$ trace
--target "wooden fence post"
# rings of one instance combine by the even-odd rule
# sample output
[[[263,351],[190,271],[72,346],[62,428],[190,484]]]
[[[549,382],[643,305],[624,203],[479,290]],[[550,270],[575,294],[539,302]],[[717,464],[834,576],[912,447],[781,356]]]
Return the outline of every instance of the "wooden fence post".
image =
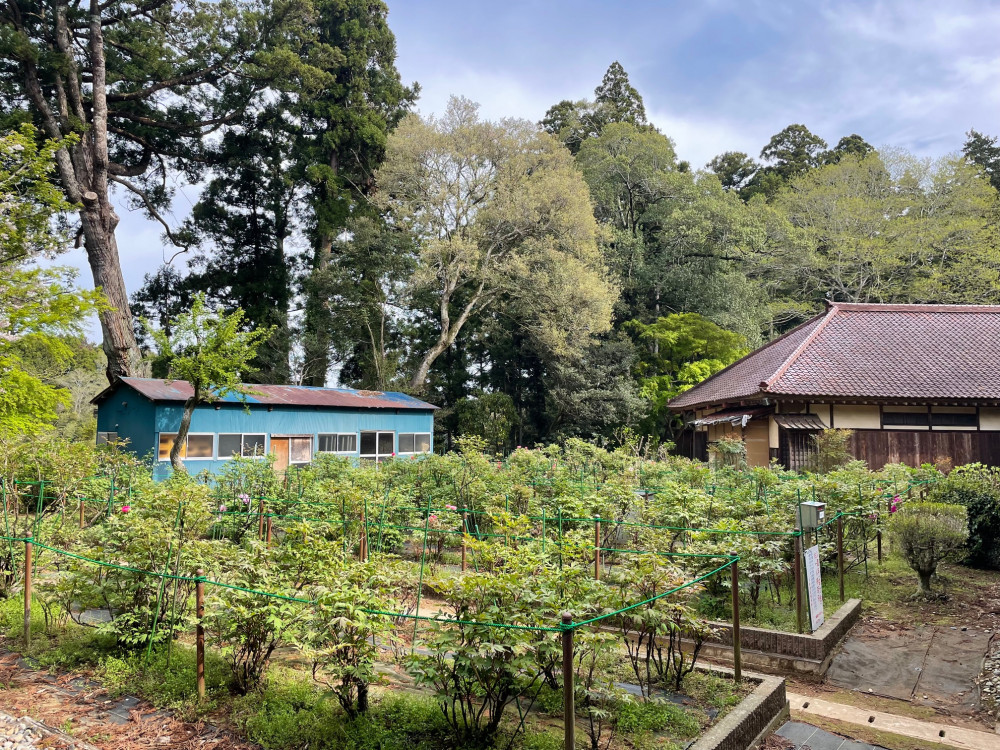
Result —
[[[79,528],[83,529],[85,525],[85,501],[81,496],[79,503]]]
[[[883,561],[882,538],[882,533],[881,529],[878,529],[876,534],[877,548],[878,563],[881,565]]]
[[[463,573],[467,570],[467,545],[466,541],[467,519],[467,511],[462,511],[462,526],[461,549],[461,569]]]
[[[32,541],[25,541],[24,599],[24,622],[23,631],[25,647],[30,646],[31,630],[31,610],[32,588],[32,568],[33,546]]]
[[[595,580],[600,580],[601,566],[601,520],[599,514],[595,519]]]
[[[572,620],[572,615],[568,612],[562,612],[563,675],[564,709],[564,750],[575,750],[575,705],[574,682],[574,650]]]
[[[838,562],[839,592],[841,604],[845,601],[845,583],[844,579],[845,569],[843,537],[843,517],[838,514],[837,523],[837,550]]]
[[[199,700],[204,700],[205,696],[205,633],[202,621],[204,614],[204,570],[199,568],[196,572],[197,579],[196,584],[196,616],[197,620],[196,631],[196,668],[197,692]]]
[[[802,593],[802,541],[800,536],[795,536],[794,565],[794,575],[796,606],[796,613],[797,633],[804,633],[804,603]]]
[[[740,683],[742,676],[741,647],[740,613],[738,557],[731,562],[732,614],[733,659],[734,667],[734,681]]]
[[[270,547],[272,542],[273,528],[273,517],[269,515],[267,519],[266,530],[266,546]]]

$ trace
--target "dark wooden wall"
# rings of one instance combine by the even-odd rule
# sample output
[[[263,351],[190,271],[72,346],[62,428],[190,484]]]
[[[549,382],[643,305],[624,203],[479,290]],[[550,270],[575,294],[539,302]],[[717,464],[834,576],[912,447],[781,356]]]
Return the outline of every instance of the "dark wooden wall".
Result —
[[[888,463],[904,463],[915,467],[925,463],[933,464],[938,457],[950,457],[953,466],[979,462],[990,465],[1000,465],[1000,432],[953,431],[855,430],[851,439],[851,451],[856,458],[866,461],[870,468],[878,469]]]

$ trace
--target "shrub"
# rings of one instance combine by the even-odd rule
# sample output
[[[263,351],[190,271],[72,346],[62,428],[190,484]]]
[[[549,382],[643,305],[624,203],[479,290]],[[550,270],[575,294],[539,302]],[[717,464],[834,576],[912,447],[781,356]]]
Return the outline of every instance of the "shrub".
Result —
[[[1000,470],[979,464],[972,464],[955,469],[932,488],[929,498],[936,502],[965,506],[967,511],[969,533],[966,562],[974,566],[1000,570]]]
[[[853,459],[849,446],[850,441],[853,431],[844,429],[825,429],[812,436],[815,453],[813,458],[814,470],[820,473],[826,473],[846,465]]]
[[[919,584],[918,596],[932,593],[930,582],[940,563],[959,557],[964,549],[968,536],[966,510],[963,506],[929,502],[912,502],[897,511],[891,523],[891,532],[897,540],[902,554],[909,566],[918,574]]]

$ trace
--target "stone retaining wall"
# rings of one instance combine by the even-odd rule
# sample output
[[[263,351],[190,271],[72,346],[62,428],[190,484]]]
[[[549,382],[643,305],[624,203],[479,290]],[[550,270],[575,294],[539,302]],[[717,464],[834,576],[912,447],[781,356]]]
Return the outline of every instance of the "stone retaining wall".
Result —
[[[761,743],[789,717],[789,708],[783,678],[744,672],[744,679],[758,683],[753,692],[719,721],[708,729],[688,750],[751,750]],[[732,676],[732,670],[713,666],[712,671],[724,676]]]
[[[825,673],[835,648],[860,617],[862,603],[860,599],[849,599],[813,634],[800,634],[753,627],[741,627],[741,651],[744,665],[756,668],[809,674],[819,676]],[[704,644],[703,653],[707,658],[732,661],[732,624],[723,622],[711,622],[718,636]]]

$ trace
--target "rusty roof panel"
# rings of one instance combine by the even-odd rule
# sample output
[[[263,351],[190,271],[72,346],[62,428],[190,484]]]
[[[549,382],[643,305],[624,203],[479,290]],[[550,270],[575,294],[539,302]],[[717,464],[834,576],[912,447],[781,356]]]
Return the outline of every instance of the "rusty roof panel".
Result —
[[[254,385],[247,385],[253,393],[245,398],[247,403],[274,406],[363,409],[400,409],[435,410],[436,406],[399,392],[364,391],[345,388],[335,388],[283,385]],[[119,380],[152,401],[184,401],[192,395],[193,389],[187,381],[128,377]],[[241,403],[240,398],[234,393],[217,400],[223,403]],[[99,402],[110,392],[110,388],[95,397],[94,402]]]

